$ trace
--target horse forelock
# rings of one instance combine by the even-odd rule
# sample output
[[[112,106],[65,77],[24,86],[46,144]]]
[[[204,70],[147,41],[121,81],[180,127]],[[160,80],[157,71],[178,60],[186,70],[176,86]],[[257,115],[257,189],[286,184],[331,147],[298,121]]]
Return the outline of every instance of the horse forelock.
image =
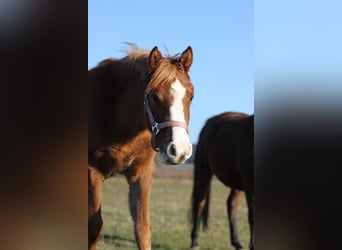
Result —
[[[153,90],[161,86],[165,86],[169,85],[175,81],[177,79],[181,82],[188,82],[190,81],[189,77],[185,71],[184,71],[183,67],[178,61],[178,57],[176,56],[169,57],[163,58],[156,70],[153,72],[149,83],[146,89],[146,93],[154,92],[153,91]]]

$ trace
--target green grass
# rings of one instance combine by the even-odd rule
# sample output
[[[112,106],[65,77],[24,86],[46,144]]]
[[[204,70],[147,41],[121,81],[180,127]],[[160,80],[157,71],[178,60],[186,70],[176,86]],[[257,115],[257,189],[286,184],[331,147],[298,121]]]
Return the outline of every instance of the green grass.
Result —
[[[192,189],[192,180],[186,179],[177,180],[175,179],[154,179],[151,196],[150,212],[152,227],[152,249],[164,250],[185,249],[189,249],[190,243],[190,234],[191,226],[188,220],[188,214],[190,207],[190,200]],[[128,185],[125,178],[118,176],[106,181],[103,186],[102,213],[104,221],[104,232],[102,240],[98,244],[98,249],[103,250],[118,249],[127,250],[136,249],[133,233],[133,224],[129,213],[128,204]],[[226,200],[230,190],[218,181],[212,181],[209,224],[209,230],[205,232],[199,231],[199,244],[201,250],[220,249],[233,249],[230,245],[228,224],[226,210]],[[240,240],[243,246],[247,247],[249,240],[249,230],[247,218],[247,211],[245,199],[242,198],[238,215],[238,224]]]

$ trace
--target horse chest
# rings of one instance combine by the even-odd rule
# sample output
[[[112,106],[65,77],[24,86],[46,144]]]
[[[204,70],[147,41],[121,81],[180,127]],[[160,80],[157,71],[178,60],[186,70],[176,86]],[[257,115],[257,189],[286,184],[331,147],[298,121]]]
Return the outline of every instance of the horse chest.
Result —
[[[149,161],[154,155],[149,140],[151,135],[145,131],[134,137],[130,140],[125,142],[117,143],[104,147],[103,147],[96,151],[94,159],[94,164],[101,172],[105,178],[107,178],[126,171],[131,168],[138,166],[145,161]]]

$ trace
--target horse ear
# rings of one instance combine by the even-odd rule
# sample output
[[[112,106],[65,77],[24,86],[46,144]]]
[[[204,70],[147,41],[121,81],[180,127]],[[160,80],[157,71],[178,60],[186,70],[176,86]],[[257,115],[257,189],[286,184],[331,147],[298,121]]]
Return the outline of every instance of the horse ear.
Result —
[[[188,72],[193,61],[193,52],[191,46],[187,46],[189,47],[184,51],[183,52],[181,55],[180,59],[179,60],[180,62],[183,66],[185,71]]]
[[[162,56],[160,52],[157,47],[158,46],[155,46],[150,53],[149,58],[149,65],[151,70],[155,70],[158,66],[162,58]]]

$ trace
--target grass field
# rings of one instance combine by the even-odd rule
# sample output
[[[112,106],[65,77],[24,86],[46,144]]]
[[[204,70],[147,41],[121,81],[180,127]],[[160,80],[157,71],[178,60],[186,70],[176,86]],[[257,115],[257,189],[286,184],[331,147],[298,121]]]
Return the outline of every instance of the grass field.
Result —
[[[167,173],[168,178],[165,178],[165,173],[159,169],[153,183],[151,198],[150,209],[152,228],[152,249],[156,249],[160,250],[189,249],[190,243],[190,234],[191,226],[188,220],[188,214],[190,207],[190,201],[192,189],[192,180],[188,174],[169,174],[173,172],[169,169]],[[127,250],[136,249],[133,233],[133,224],[129,213],[128,204],[128,186],[125,178],[120,175],[106,181],[103,186],[103,194],[102,211],[104,222],[104,232],[102,240],[98,244],[98,249],[103,250],[118,249]],[[209,229],[207,232],[200,231],[199,236],[199,244],[201,250],[217,249],[233,249],[230,245],[226,208],[226,200],[228,196],[229,189],[215,179],[212,184],[210,208]],[[238,224],[240,240],[244,247],[248,247],[249,237],[249,231],[247,219],[247,211],[245,199],[242,199],[239,210],[238,217]]]

